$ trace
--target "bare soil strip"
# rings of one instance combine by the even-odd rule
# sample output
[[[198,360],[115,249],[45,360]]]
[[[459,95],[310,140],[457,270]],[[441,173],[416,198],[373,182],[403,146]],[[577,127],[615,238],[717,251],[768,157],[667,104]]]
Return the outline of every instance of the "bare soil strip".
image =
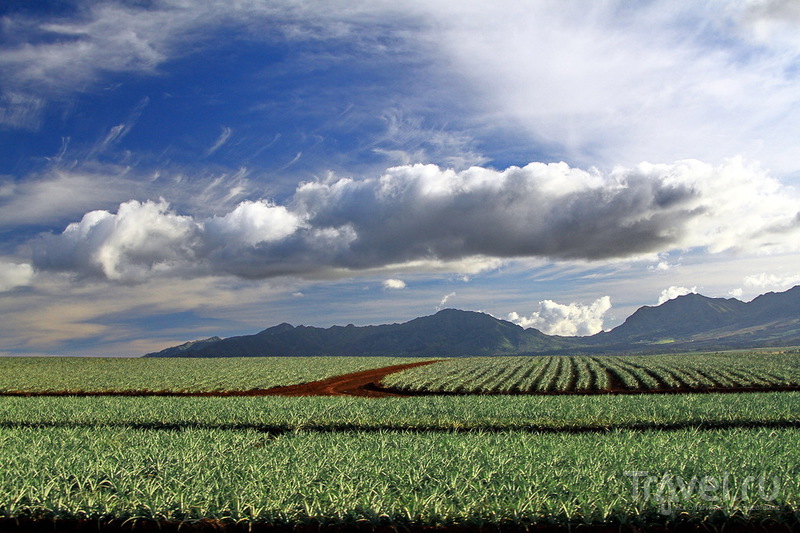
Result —
[[[437,360],[422,361],[367,370],[301,384],[263,389],[197,392],[130,390],[108,391],[20,391],[0,392],[0,396],[185,396],[200,397],[233,396],[350,396],[375,398],[380,397],[403,397],[409,394],[382,389],[379,384],[382,379],[389,374],[411,368],[435,363]]]
[[[384,389],[380,385],[381,380],[389,374],[412,368],[439,362],[435,360],[396,365],[337,376],[323,380],[283,387],[279,387],[265,390],[263,395],[295,396],[348,396],[371,397],[399,397],[408,395],[400,391],[396,392]]]

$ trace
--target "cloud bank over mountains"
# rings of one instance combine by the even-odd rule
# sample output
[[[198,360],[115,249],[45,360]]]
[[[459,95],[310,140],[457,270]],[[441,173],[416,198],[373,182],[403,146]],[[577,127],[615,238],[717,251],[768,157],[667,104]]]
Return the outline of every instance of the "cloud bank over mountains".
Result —
[[[611,297],[604,296],[587,305],[573,302],[569,304],[560,304],[551,300],[546,300],[539,302],[539,309],[529,317],[520,316],[517,312],[508,313],[508,320],[526,328],[535,328],[549,335],[574,336],[586,336],[595,334],[603,330],[604,315],[612,308]]]
[[[266,278],[285,275],[305,277],[326,276],[339,269],[349,272],[408,264],[484,257],[504,259],[539,257],[554,260],[623,260],[676,249],[702,248],[712,253],[734,250],[760,253],[799,251],[800,217],[798,194],[761,171],[736,159],[715,167],[692,159],[667,165],[642,164],[633,168],[618,168],[608,174],[556,164],[533,163],[504,170],[476,167],[459,172],[430,165],[411,165],[389,168],[381,177],[362,179],[344,178],[302,183],[283,206],[264,200],[242,202],[226,215],[201,218],[173,212],[166,201],[123,202],[116,213],[92,210],[59,234],[43,235],[34,244],[34,267],[123,282],[140,282],[155,276],[231,275],[246,278]]]

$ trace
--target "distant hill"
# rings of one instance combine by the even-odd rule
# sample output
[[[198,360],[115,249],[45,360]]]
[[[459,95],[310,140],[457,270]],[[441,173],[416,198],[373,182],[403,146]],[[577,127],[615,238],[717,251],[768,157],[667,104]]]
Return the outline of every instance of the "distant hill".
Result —
[[[599,347],[636,349],[645,346],[657,346],[662,350],[666,348],[684,349],[688,348],[711,349],[738,348],[800,344],[800,285],[784,292],[764,294],[747,303],[735,299],[711,298],[698,294],[689,294],[675,298],[655,307],[646,306],[639,309],[622,324],[609,332],[603,332],[589,338],[589,343]]]
[[[572,341],[546,335],[535,329],[525,329],[512,323],[481,313],[451,309],[445,309],[431,316],[417,318],[406,323],[374,326],[358,327],[351,325],[322,328],[281,324],[254,334],[213,341],[209,339],[179,346],[147,355],[161,357],[219,357],[332,355],[399,356],[407,355],[415,356],[507,355],[528,352],[553,351],[572,346]]]
[[[417,318],[405,323],[358,327],[351,325],[322,328],[281,324],[254,334],[223,339],[216,337],[190,342],[147,355],[147,357],[225,357],[347,355],[380,356],[451,356],[537,354],[672,351],[691,349],[726,349],[800,344],[800,285],[785,292],[764,294],[748,303],[734,299],[710,298],[697,294],[681,296],[654,307],[646,306],[639,309],[617,328],[588,337],[564,337],[547,335],[533,328],[525,329],[515,324],[481,313],[451,309],[442,310],[434,315]]]

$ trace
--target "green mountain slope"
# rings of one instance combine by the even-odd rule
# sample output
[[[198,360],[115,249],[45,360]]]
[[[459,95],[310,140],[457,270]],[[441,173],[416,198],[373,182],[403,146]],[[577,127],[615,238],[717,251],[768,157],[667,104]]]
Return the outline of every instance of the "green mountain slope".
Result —
[[[503,355],[527,352],[553,351],[575,345],[574,341],[548,336],[534,329],[524,329],[517,325],[481,313],[451,309],[445,309],[431,316],[418,318],[402,324],[356,327],[352,325],[321,328],[281,324],[255,334],[190,345],[182,345],[182,349],[171,348],[147,356],[215,357],[329,355],[400,356],[404,355],[425,356]]]
[[[614,343],[651,343],[662,342],[666,340],[685,339],[697,333],[716,329],[738,321],[746,314],[748,304],[735,299],[710,298],[697,294],[687,294],[668,301],[656,307],[645,306],[637,310],[621,325],[609,332],[601,333],[594,337],[603,344]]]
[[[351,325],[326,328],[280,324],[255,334],[221,339],[217,337],[187,343],[146,355],[150,357],[226,357],[348,355],[381,356],[443,356],[541,354],[626,351],[634,352],[745,348],[763,346],[800,345],[800,285],[782,293],[767,293],[747,303],[735,299],[711,298],[696,294],[682,296],[654,307],[645,306],[639,309],[617,328],[588,337],[569,337],[549,336],[533,328],[525,329],[515,324],[481,313],[449,309],[404,323],[359,327]]]
[[[600,333],[586,340],[600,349],[614,349],[643,350],[648,346],[663,350],[712,349],[724,349],[796,345],[800,344],[800,285],[784,292],[764,294],[747,303],[734,299],[710,298],[697,294],[681,296],[656,307],[641,307],[621,325],[609,332]]]

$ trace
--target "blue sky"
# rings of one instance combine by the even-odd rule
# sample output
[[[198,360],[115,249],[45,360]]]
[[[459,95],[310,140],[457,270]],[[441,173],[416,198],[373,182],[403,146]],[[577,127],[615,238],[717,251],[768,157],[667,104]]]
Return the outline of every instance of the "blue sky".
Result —
[[[399,7],[393,2],[214,1],[154,0],[145,2],[102,1],[6,2],[0,8],[0,335],[0,354],[137,355],[195,338],[251,333],[281,322],[322,326],[400,322],[447,307],[484,311],[549,333],[585,335],[616,326],[636,309],[691,291],[744,299],[800,284],[800,6],[789,0],[718,1],[478,2],[410,1]]]

